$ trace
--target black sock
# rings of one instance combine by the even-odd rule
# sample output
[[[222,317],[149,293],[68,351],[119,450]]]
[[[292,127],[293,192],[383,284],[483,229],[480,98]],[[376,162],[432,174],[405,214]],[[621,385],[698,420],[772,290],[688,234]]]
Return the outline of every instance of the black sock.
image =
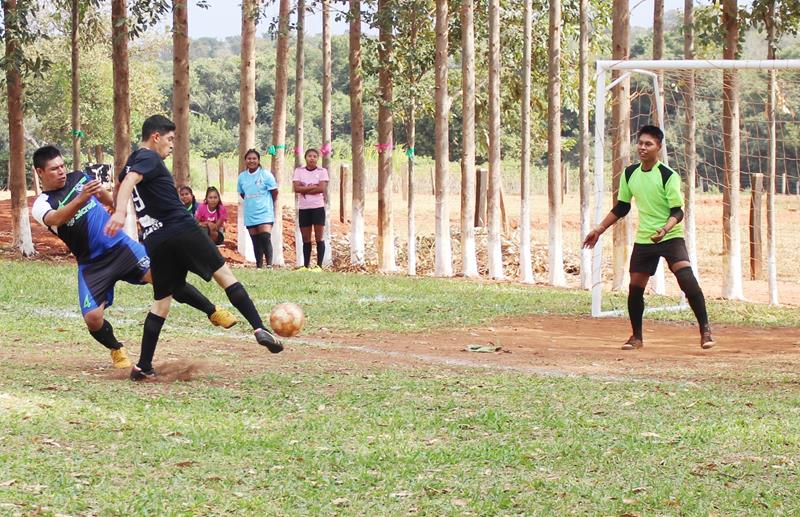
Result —
[[[323,262],[326,247],[325,246],[325,240],[316,241],[317,255],[317,265],[321,267]]]
[[[265,258],[265,266],[272,266],[273,250],[270,231],[260,234],[261,238],[262,248]]]
[[[237,282],[224,289],[231,303],[245,318],[251,325],[253,329],[264,328],[262,320],[252,300],[241,283]]]
[[[123,345],[118,341],[114,335],[112,326],[107,320],[103,320],[103,324],[101,328],[95,331],[89,331],[93,338],[110,350],[115,350],[123,347]]]
[[[304,265],[307,269],[308,265],[309,267],[311,254],[312,247],[312,243],[308,242],[304,242],[303,245],[303,249]]]
[[[638,339],[642,339],[643,316],[645,304],[643,295],[645,290],[641,287],[630,285],[629,287],[628,304],[628,309],[633,335]]]
[[[253,246],[256,262],[256,267],[260,269],[263,265],[263,249],[260,242],[260,234],[251,235],[250,235]]]
[[[674,273],[681,289],[685,293],[687,300],[697,319],[701,332],[710,331],[704,295],[695,276],[691,267],[686,267]]]
[[[142,371],[148,371],[152,369],[152,361],[158,341],[161,330],[164,323],[165,319],[151,312],[149,312],[145,320],[142,339],[140,355],[137,365]]]
[[[204,313],[209,317],[215,312],[216,308],[214,304],[209,300],[198,290],[192,285],[188,283],[184,283],[184,285],[173,291],[173,298],[178,302],[189,305]]]

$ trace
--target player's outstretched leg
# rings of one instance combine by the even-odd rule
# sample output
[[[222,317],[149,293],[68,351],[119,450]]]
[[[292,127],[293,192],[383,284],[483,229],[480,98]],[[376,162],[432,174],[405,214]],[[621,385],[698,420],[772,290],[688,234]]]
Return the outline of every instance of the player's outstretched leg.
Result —
[[[681,290],[685,293],[688,302],[697,319],[701,336],[700,341],[701,348],[706,349],[711,348],[716,344],[712,336],[707,313],[704,295],[694,274],[691,267],[687,266],[678,270],[674,273]]]
[[[206,314],[209,319],[214,326],[221,326],[226,329],[230,328],[237,323],[236,317],[231,312],[226,309],[218,307],[211,302],[197,289],[192,285],[188,283],[184,283],[183,285],[175,289],[173,293],[173,298],[177,301],[191,306]]]
[[[213,273],[214,280],[222,287],[224,288],[230,302],[245,318],[249,322],[253,329],[255,338],[260,345],[264,346],[272,353],[278,353],[283,351],[283,344],[265,326],[251,298],[242,284],[238,282],[226,264]]]
[[[644,301],[644,294],[645,288],[631,283],[629,286],[629,291],[627,303],[632,330],[632,334],[622,346],[622,350],[631,350],[643,348],[643,316],[645,304]]]

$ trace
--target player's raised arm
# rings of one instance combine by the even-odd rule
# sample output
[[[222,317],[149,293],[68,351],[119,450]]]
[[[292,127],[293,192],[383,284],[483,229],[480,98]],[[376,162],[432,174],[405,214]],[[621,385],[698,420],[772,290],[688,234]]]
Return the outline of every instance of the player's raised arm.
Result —
[[[42,219],[47,226],[56,227],[60,226],[71,220],[85,203],[94,195],[98,195],[103,188],[101,183],[97,180],[92,180],[83,185],[82,189],[76,197],[64,206],[46,213]]]
[[[120,185],[117,196],[116,203],[116,210],[107,223],[105,229],[105,234],[109,236],[114,236],[124,225],[127,214],[127,209],[133,190],[137,184],[141,182],[143,178],[142,175],[133,171],[129,171]]]

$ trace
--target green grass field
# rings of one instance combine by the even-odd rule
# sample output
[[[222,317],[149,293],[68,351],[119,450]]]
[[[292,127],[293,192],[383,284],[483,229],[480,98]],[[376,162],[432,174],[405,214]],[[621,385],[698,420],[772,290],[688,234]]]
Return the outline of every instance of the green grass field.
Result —
[[[423,364],[339,360],[335,352],[297,343],[279,357],[261,353],[243,329],[220,333],[191,310],[177,306],[168,321],[155,362],[190,357],[206,361],[205,371],[189,382],[134,384],[109,371],[105,351],[86,334],[77,309],[74,264],[2,261],[0,271],[0,515],[642,515],[798,515],[800,511],[800,387],[794,375],[749,368],[742,376],[704,382],[616,380],[576,376],[545,376]],[[518,314],[588,314],[589,298],[586,293],[523,286],[421,278],[235,270],[262,309],[289,299],[305,306],[309,333],[422,332],[437,328],[485,324],[495,318]],[[118,286],[116,302],[108,314],[120,338],[137,344],[150,298],[150,287]],[[798,326],[797,310],[711,302],[712,321],[759,326]],[[214,301],[225,302],[221,290],[195,281]],[[624,306],[624,298],[611,297],[609,303]],[[662,318],[687,318],[682,314],[664,314]]]

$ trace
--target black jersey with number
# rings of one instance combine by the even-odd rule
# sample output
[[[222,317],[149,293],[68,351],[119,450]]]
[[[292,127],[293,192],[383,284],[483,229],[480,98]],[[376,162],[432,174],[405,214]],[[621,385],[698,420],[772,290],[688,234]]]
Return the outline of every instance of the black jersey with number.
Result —
[[[149,248],[162,242],[168,238],[196,225],[197,223],[181,202],[172,176],[160,156],[150,149],[140,148],[131,154],[120,176],[121,182],[130,170],[143,176],[142,180],[134,188],[132,199],[143,234],[144,243]]]
[[[126,238],[124,233],[120,232],[113,237],[109,237],[104,234],[104,227],[109,218],[108,213],[95,196],[89,198],[69,221],[57,227],[48,226],[44,221],[48,213],[59,209],[74,200],[81,192],[85,184],[89,182],[90,178],[82,172],[67,173],[65,185],[60,189],[42,192],[33,203],[32,214],[36,221],[45,226],[65,243],[76,258],[78,263],[87,263],[106,253]]]

